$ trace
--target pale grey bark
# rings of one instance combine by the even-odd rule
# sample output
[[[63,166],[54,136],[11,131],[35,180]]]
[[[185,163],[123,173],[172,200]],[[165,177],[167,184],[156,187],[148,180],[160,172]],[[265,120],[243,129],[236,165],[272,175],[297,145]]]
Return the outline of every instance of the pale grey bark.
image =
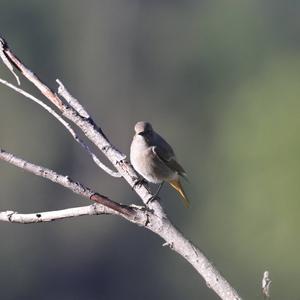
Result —
[[[270,289],[272,281],[271,282],[269,271],[264,271],[262,281],[262,292],[265,299],[270,299]]]
[[[127,160],[125,155],[115,148],[110,142],[101,129],[96,124],[81,104],[65,89],[63,85],[59,81],[59,93],[67,100],[67,104],[55,93],[50,89],[16,57],[3,39],[0,39],[1,46],[0,51],[0,56],[7,67],[13,72],[13,67],[17,68],[20,72],[40,90],[42,94],[58,108],[63,116],[71,121],[75,125],[80,128],[88,139],[108,158],[112,165],[117,171],[129,184],[141,198],[145,206],[141,207],[132,206],[125,206],[111,200],[104,196],[102,196],[79,183],[72,181],[69,177],[58,174],[51,170],[27,162],[3,150],[0,151],[0,159],[4,160],[33,173],[46,178],[64,186],[81,195],[99,203],[85,207],[75,208],[52,212],[46,212],[31,214],[21,214],[14,212],[4,212],[0,213],[0,220],[4,221],[20,223],[30,223],[52,221],[58,219],[83,215],[104,214],[112,214],[121,216],[132,222],[144,227],[150,230],[160,236],[170,248],[182,256],[192,265],[205,281],[208,287],[212,289],[221,299],[228,300],[237,300],[242,299],[235,290],[209,261],[200,250],[187,239],[175,227],[168,218],[158,201],[147,203],[152,195],[145,185],[134,185],[138,178],[135,171]]]

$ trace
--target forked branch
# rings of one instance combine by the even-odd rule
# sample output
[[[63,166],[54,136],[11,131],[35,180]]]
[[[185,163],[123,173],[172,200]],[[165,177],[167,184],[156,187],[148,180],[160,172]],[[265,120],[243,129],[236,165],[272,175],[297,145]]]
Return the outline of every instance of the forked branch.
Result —
[[[33,83],[48,100],[58,108],[62,115],[83,131],[85,137],[91,141],[106,157],[117,171],[112,171],[124,178],[140,197],[145,205],[144,207],[129,206],[125,206],[113,201],[108,198],[93,191],[81,184],[73,181],[67,176],[63,176],[51,170],[33,164],[25,161],[3,150],[0,151],[0,159],[4,160],[35,174],[46,178],[64,186],[72,191],[98,203],[86,207],[74,208],[52,212],[46,212],[31,214],[19,214],[15,212],[4,212],[0,213],[0,220],[12,222],[27,223],[41,222],[83,215],[104,214],[110,214],[122,216],[131,222],[144,227],[159,235],[170,248],[185,258],[197,271],[204,279],[208,287],[212,289],[221,299],[228,300],[239,300],[241,299],[235,290],[209,261],[202,252],[179,232],[167,217],[159,202],[155,201],[147,204],[149,198],[153,196],[145,185],[134,185],[138,178],[138,176],[135,171],[127,160],[125,155],[115,148],[85,109],[65,88],[59,81],[59,94],[65,98],[66,103],[54,92],[48,87],[14,55],[5,40],[0,38],[0,56],[5,65],[12,71],[17,79],[18,79],[13,70],[15,68],[19,70],[29,81]]]

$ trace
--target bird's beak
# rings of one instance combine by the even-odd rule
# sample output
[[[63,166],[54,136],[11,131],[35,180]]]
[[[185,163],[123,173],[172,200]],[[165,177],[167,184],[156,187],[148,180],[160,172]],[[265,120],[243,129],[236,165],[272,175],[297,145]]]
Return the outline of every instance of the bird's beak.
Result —
[[[139,132],[138,135],[144,136],[145,134],[145,132]]]

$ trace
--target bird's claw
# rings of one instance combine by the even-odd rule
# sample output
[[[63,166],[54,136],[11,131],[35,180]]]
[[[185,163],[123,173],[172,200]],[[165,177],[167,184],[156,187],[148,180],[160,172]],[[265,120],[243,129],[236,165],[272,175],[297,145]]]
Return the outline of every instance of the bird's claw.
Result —
[[[135,190],[136,187],[139,187],[145,184],[147,185],[149,183],[143,178],[139,178],[141,179],[137,179],[134,183],[132,187],[132,190]]]
[[[161,199],[156,195],[151,196],[147,201],[146,204],[148,204],[156,200],[158,201]]]

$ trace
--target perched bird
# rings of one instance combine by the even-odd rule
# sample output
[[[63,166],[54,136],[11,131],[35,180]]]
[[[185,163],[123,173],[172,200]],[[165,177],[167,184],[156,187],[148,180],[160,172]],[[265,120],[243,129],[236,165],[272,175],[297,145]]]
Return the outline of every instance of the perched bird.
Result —
[[[168,182],[181,196],[184,203],[185,207],[189,207],[189,202],[180,182],[180,176],[186,177],[186,172],[177,161],[173,150],[171,146],[157,133],[153,129],[150,123],[142,121],[135,124],[135,134],[132,141],[130,151],[130,159],[133,166],[139,174],[143,176],[148,181],[156,184],[160,184],[158,190],[153,198],[157,196],[164,182]]]

